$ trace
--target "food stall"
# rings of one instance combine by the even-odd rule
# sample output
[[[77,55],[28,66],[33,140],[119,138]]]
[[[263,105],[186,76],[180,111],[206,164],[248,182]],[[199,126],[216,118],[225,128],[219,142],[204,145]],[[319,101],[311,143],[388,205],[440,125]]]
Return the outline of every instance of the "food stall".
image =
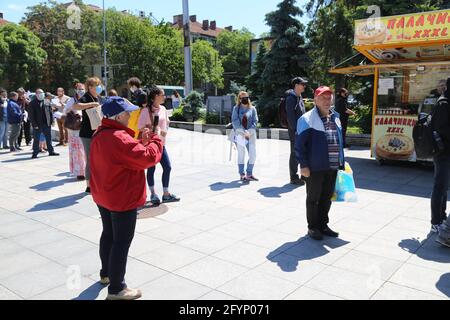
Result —
[[[331,69],[330,73],[358,76],[374,76],[373,113],[371,143],[371,153],[378,161],[389,160],[416,161],[421,160],[427,161],[431,159],[418,159],[414,150],[414,145],[412,133],[420,112],[430,112],[445,87],[446,80],[450,77],[450,10],[436,11],[355,21],[355,33],[354,48],[370,60],[371,64]]]

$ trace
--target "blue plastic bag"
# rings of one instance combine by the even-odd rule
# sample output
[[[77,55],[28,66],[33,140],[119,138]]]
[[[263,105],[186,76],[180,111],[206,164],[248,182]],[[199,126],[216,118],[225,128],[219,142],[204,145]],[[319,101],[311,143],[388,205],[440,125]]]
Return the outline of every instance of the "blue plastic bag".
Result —
[[[338,171],[336,180],[335,191],[332,201],[341,202],[357,202],[357,198],[355,184],[353,177],[353,172],[347,162],[345,171],[341,170]]]

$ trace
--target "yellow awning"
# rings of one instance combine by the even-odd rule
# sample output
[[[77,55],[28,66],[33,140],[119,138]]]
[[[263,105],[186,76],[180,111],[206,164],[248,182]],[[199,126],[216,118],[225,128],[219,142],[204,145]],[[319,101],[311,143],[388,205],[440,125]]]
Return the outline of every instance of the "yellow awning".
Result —
[[[425,62],[403,63],[376,64],[355,66],[349,67],[330,69],[329,72],[335,74],[339,74],[361,76],[369,76],[374,74],[376,68],[385,69],[392,69],[396,70],[401,69],[409,69],[416,68],[420,66],[426,67],[429,66],[433,66],[446,65],[450,66],[450,61],[433,61],[431,62]]]

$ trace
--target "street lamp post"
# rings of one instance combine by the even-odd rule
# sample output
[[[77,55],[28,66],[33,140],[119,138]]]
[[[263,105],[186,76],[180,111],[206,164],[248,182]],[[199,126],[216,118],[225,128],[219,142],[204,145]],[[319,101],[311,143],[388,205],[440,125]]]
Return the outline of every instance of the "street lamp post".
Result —
[[[189,9],[189,5],[188,0],[183,0],[183,23],[184,45],[185,67],[185,95],[188,95],[193,89],[192,63],[191,39],[190,32],[190,24]]]
[[[103,0],[103,33],[104,57],[104,79],[105,91],[107,91],[108,85],[108,73],[107,58],[106,39],[106,17],[105,4],[105,0]]]

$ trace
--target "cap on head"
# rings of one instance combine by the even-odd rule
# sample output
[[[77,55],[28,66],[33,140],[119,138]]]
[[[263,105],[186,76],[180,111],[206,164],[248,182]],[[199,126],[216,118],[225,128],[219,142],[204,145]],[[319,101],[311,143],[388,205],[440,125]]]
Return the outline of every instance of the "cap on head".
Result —
[[[301,77],[297,77],[293,79],[292,78],[291,83],[292,87],[295,88],[295,85],[302,84],[307,84],[308,82],[307,80]]]
[[[328,93],[333,94],[333,90],[327,86],[322,86],[318,88],[315,91],[315,97],[317,97],[325,93]]]
[[[102,106],[102,112],[105,117],[110,118],[120,114],[120,113],[125,112],[131,112],[139,109],[139,107],[129,103],[126,100],[121,97],[117,96],[110,96],[112,97],[108,97]]]

